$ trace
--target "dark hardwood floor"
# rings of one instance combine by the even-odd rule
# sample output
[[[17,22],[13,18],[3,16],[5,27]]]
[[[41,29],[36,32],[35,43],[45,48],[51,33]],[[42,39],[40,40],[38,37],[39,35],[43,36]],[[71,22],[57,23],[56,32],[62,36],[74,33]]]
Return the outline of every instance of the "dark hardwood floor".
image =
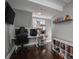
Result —
[[[46,47],[40,47],[38,48],[34,46],[31,47],[23,49],[25,50],[23,51],[19,51],[19,48],[17,54],[13,53],[10,59],[54,59],[54,55],[53,51],[50,50]]]

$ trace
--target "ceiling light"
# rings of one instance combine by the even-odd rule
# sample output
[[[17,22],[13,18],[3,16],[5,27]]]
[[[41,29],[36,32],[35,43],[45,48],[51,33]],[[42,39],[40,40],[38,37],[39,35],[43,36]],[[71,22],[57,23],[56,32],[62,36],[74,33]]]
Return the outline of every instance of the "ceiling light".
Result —
[[[40,11],[38,14],[39,15],[41,15]]]

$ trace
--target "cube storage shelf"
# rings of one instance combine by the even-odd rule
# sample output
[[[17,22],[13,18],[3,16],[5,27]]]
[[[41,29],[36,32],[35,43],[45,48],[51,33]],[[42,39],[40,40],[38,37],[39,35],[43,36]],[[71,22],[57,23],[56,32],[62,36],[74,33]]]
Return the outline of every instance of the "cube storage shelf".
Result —
[[[55,39],[57,40],[55,40],[54,38],[52,46],[52,50],[59,54],[61,57],[64,57],[64,59],[73,59],[73,45],[69,44],[68,45],[66,41],[66,44],[64,40],[64,42],[60,40]]]

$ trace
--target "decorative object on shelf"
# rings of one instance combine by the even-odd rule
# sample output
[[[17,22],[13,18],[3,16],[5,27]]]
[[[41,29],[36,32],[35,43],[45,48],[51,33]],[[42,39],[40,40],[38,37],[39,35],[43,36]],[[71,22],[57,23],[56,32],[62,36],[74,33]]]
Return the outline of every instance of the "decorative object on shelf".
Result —
[[[53,40],[54,44],[54,45],[59,46],[60,44],[60,42],[55,40]]]
[[[59,22],[60,20],[60,18],[58,16],[55,20],[55,22]]]
[[[61,42],[60,47],[65,50],[65,45],[66,44],[62,43]]]
[[[67,53],[67,57],[66,55],[67,59],[73,59],[73,56]]]
[[[46,30],[41,30],[41,34],[46,34]]]
[[[61,23],[65,22],[72,21],[72,17],[71,19],[70,15],[66,15],[65,17],[60,17],[54,18],[56,19],[52,22],[55,23]]]
[[[66,21],[71,20],[71,19],[70,15],[66,15],[65,18]]]
[[[65,55],[65,52],[61,52],[63,53],[60,53],[60,55],[63,59]]]
[[[55,45],[60,46],[60,42],[58,41],[57,40]]]
[[[58,46],[54,45],[54,48],[57,53],[60,53],[60,50]]]
[[[71,54],[73,54],[73,47],[68,45],[67,46],[67,52]]]

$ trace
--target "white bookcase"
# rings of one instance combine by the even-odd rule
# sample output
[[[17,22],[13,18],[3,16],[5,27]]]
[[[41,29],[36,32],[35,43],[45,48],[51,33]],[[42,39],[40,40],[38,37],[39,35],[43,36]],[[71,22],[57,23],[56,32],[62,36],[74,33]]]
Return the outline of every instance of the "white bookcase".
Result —
[[[65,59],[73,59],[73,44],[69,42],[59,39],[55,38],[53,38],[52,45],[51,46],[52,50],[59,54],[59,55]]]

